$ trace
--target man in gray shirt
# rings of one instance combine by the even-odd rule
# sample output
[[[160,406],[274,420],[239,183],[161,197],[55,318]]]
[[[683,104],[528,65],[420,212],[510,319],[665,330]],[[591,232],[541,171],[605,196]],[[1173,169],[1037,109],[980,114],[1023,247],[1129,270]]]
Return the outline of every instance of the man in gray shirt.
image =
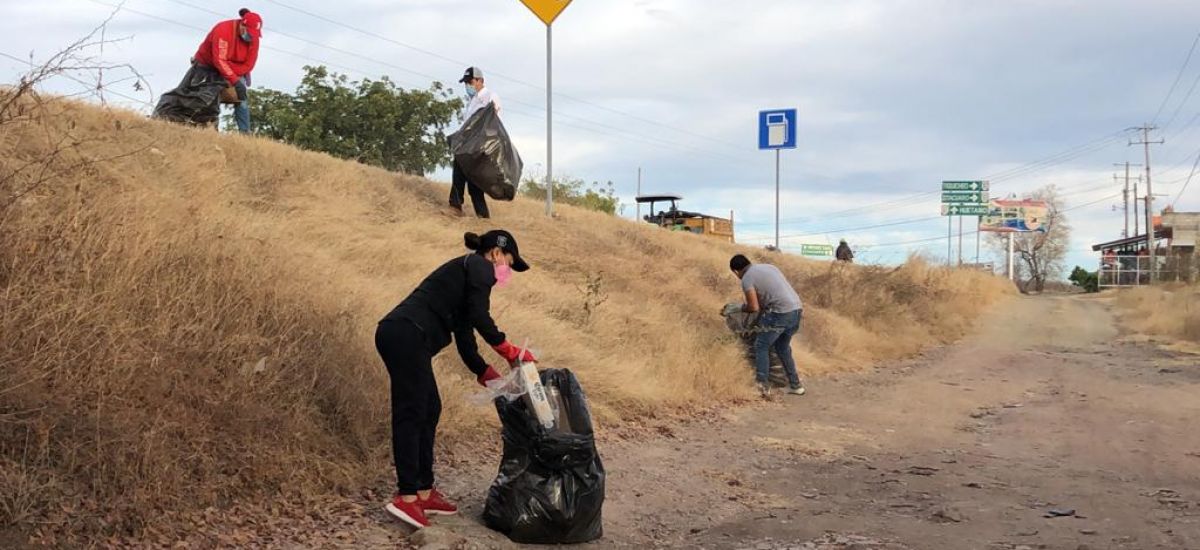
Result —
[[[779,269],[769,264],[752,264],[746,256],[739,254],[730,259],[730,268],[741,281],[746,301],[742,311],[753,313],[761,312],[754,345],[755,357],[756,381],[763,396],[769,397],[769,351],[773,347],[780,360],[790,385],[788,393],[794,395],[803,395],[805,390],[797,372],[790,344],[792,337],[799,332],[803,305],[798,295]]]

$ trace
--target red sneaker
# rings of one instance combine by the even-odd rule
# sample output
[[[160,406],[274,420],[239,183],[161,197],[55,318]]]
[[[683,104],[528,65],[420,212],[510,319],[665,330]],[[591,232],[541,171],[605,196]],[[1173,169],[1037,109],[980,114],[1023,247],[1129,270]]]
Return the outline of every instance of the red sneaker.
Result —
[[[391,514],[402,521],[418,529],[430,526],[430,524],[421,505],[418,501],[407,502],[403,501],[401,495],[396,495],[391,502],[386,505],[385,509]]]
[[[442,494],[436,489],[432,489],[428,498],[419,501],[421,506],[426,513],[430,515],[455,515],[458,511],[458,507],[446,500]]]

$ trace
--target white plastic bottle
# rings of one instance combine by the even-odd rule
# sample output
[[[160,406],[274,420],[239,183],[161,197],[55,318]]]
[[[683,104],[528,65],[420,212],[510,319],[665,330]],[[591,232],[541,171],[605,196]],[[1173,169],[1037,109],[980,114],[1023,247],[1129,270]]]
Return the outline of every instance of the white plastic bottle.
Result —
[[[518,367],[527,392],[528,404],[531,408],[539,423],[547,430],[553,429],[555,425],[554,414],[547,397],[546,390],[540,379],[535,363],[522,361]]]

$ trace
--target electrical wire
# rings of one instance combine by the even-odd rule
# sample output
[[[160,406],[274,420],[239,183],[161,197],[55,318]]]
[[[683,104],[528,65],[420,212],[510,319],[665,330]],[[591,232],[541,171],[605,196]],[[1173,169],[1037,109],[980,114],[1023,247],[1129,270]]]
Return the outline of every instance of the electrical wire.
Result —
[[[739,161],[743,160],[722,153],[642,135],[566,113],[559,113],[565,118],[626,134],[622,136],[569,122],[559,122],[564,126],[578,129],[600,135],[614,136],[620,139],[646,145],[709,157],[720,156],[730,160]],[[311,45],[405,72],[436,80],[436,78],[395,64],[304,38],[278,30],[272,30],[273,33]],[[373,73],[370,72],[276,47],[263,45],[262,49],[275,52],[368,77]],[[205,33],[203,28],[168,18],[123,6],[123,11]],[[166,0],[171,2],[204,12],[220,16],[221,13],[180,0]],[[504,112],[535,118],[538,116],[507,107]],[[94,3],[113,8],[119,7],[100,0],[88,0]],[[505,103],[523,104],[535,108],[539,106],[515,100],[511,100]]]
[[[1180,199],[1190,183],[1191,179],[1196,175],[1198,167],[1200,169],[1200,152],[1198,152],[1194,163],[1192,169],[1182,187],[1177,194],[1171,205],[1172,205],[1172,209]]]
[[[1200,32],[1193,41],[1183,62],[1180,67],[1176,77],[1168,92],[1161,103],[1152,120],[1152,125],[1157,122],[1158,118],[1169,101],[1175,90],[1186,69],[1195,50],[1200,42]]]
[[[460,66],[468,66],[472,64],[446,56],[433,51],[399,41],[365,29],[313,12],[300,8],[278,0],[266,0],[271,3],[307,16],[405,48],[446,62],[458,64]],[[567,99],[648,124],[686,135],[711,141],[740,149],[739,145],[653,120],[570,95],[559,92],[554,96]],[[524,85],[539,91],[545,92],[544,87],[519,78],[495,71],[489,69],[489,73],[505,80]]]

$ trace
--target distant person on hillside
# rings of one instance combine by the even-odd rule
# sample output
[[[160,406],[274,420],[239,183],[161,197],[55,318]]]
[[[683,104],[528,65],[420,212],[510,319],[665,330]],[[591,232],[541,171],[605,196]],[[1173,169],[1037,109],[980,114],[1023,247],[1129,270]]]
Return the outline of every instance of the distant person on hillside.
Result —
[[[513,272],[524,272],[530,267],[520,256],[515,238],[505,230],[492,230],[481,236],[471,233],[464,234],[465,245],[473,252],[450,260],[434,271],[406,298],[379,322],[375,335],[375,345],[389,373],[391,392],[392,446],[397,478],[397,494],[386,506],[387,511],[402,521],[419,529],[430,525],[426,515],[457,513],[457,507],[446,500],[434,487],[434,442],[441,411],[441,401],[432,368],[432,359],[453,340],[462,359],[481,385],[501,375],[478,354],[476,331],[510,366],[517,361],[535,362],[533,355],[512,345],[496,325],[489,313],[491,289],[507,285]]]
[[[845,239],[841,239],[838,247],[835,252],[836,259],[843,262],[852,263],[854,256],[853,252],[848,245]]]
[[[476,216],[485,219],[490,217],[485,191],[481,188],[468,180],[464,171],[455,161],[452,168],[452,185],[449,202],[452,213],[459,216],[463,216],[464,190],[469,193]],[[464,84],[468,102],[462,116],[463,124],[476,112],[486,107],[489,103],[494,105],[497,115],[501,114],[501,104],[499,96],[486,87],[482,71],[476,67],[468,67],[459,82]]]
[[[234,89],[238,102],[234,104],[234,115],[239,131],[245,133],[250,131],[250,118],[248,102],[248,89],[252,72],[256,65],[263,25],[261,16],[243,7],[239,12],[239,18],[223,21],[215,25],[202,42],[191,61],[191,66],[178,86],[162,95],[154,111],[153,117],[179,122],[203,125],[214,123],[219,117],[221,92],[230,86]]]
[[[769,264],[752,264],[746,256],[739,254],[730,259],[730,268],[740,280],[745,297],[744,312],[761,313],[757,326],[757,334],[754,345],[756,382],[762,397],[769,397],[769,352],[773,347],[781,362],[790,386],[788,394],[803,395],[806,391],[798,375],[790,344],[793,336],[799,333],[802,314],[802,303],[798,295],[779,269]]]

